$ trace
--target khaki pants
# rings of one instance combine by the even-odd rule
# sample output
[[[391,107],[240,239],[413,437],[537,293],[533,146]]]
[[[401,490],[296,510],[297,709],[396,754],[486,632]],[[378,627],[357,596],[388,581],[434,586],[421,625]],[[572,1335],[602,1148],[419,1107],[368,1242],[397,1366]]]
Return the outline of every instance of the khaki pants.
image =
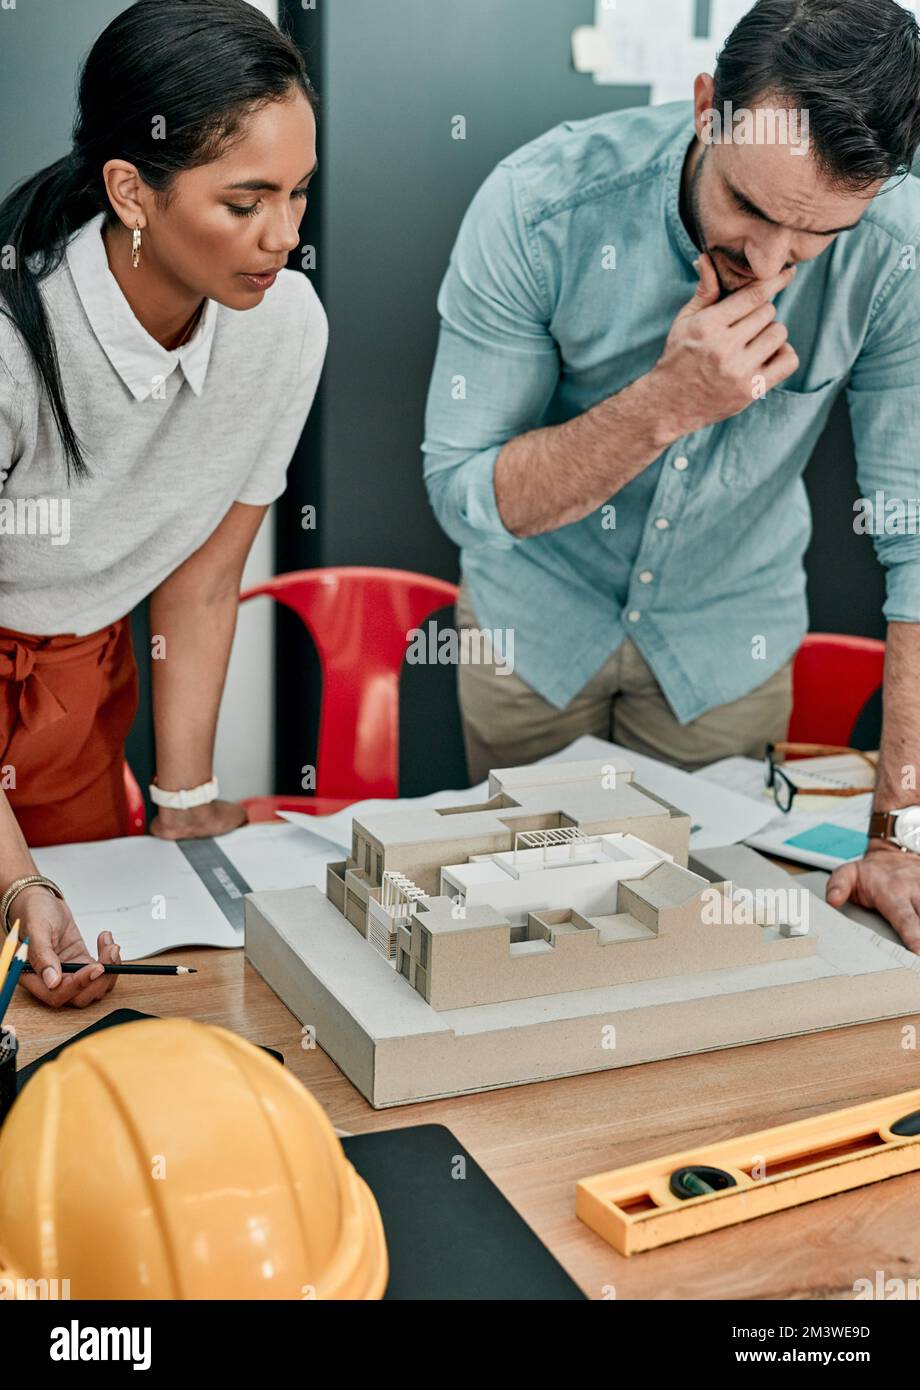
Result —
[[[515,674],[496,674],[495,663],[459,663],[458,686],[469,774],[473,783],[483,780],[491,769],[529,764],[562,748],[581,735],[591,734],[690,771],[733,754],[761,758],[767,742],[785,740],[792,706],[792,660],[746,696],[710,710],[684,726],[678,721],[650,668],[631,639],[627,638],[563,711],[548,703]],[[456,607],[458,629],[478,626],[466,589],[462,584]]]

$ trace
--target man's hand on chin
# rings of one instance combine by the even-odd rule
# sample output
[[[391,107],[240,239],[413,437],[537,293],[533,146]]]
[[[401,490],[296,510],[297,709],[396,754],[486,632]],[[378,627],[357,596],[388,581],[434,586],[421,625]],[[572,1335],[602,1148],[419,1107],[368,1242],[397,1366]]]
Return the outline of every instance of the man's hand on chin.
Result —
[[[898,932],[905,946],[920,955],[920,855],[904,851],[886,841],[872,839],[864,858],[840,866],[831,873],[826,892],[826,900],[832,907],[839,908],[848,900],[859,906],[875,910],[884,916]]]

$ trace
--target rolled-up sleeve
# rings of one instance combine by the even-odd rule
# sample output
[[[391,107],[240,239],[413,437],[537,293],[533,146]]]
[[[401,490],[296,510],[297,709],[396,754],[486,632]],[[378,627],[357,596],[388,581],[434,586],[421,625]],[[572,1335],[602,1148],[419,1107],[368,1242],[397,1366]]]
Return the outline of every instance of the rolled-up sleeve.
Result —
[[[862,350],[853,367],[847,393],[857,464],[857,477],[863,501],[871,518],[870,532],[877,555],[886,572],[886,600],[882,610],[887,621],[920,622],[920,527],[917,519],[920,508],[920,268],[908,268],[918,249],[905,246],[901,262],[880,292]]]
[[[425,482],[432,508],[445,532],[462,548],[510,548],[518,542],[502,521],[494,496],[494,470],[501,448],[510,439],[537,426],[559,379],[559,353],[550,329],[552,291],[548,286],[531,225],[524,214],[514,167],[500,163],[478,190],[463,220],[438,297],[440,332],[427,401],[423,449]]]

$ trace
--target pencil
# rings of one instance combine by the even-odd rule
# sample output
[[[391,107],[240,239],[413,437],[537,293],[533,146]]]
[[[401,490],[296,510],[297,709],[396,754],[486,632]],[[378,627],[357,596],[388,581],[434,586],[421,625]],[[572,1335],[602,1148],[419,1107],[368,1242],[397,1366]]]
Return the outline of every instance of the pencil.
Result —
[[[2,1024],[6,1011],[27,960],[29,941],[26,937],[16,951],[13,961],[8,970],[5,982],[0,993],[0,1024]]]
[[[12,958],[18,943],[19,918],[16,920],[9,931],[0,953],[0,989],[2,989]]]
[[[173,975],[197,973],[197,968],[165,965],[129,964],[104,964],[104,973],[111,974],[163,975]],[[62,963],[60,967],[63,973],[73,974],[96,962],[90,961]],[[26,973],[35,973],[31,965],[26,965],[25,969]]]

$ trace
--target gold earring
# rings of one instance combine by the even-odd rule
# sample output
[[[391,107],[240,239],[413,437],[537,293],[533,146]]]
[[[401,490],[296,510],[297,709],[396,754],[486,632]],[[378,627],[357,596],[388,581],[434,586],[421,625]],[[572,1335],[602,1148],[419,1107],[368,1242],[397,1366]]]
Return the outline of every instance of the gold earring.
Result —
[[[135,269],[139,268],[142,233],[137,222],[133,231],[132,244],[132,265]]]

